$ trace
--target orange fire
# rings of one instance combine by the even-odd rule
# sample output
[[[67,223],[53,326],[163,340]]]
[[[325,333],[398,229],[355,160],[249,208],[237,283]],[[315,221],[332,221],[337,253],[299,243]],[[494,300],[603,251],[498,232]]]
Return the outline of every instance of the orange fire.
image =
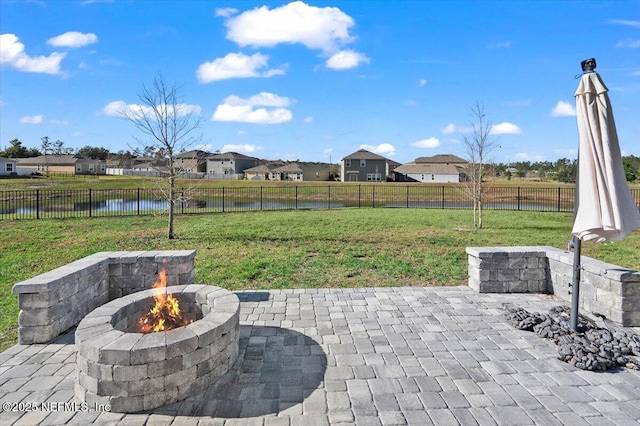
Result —
[[[155,289],[154,294],[155,305],[150,310],[147,314],[143,315],[139,320],[139,330],[143,333],[148,333],[162,331],[166,331],[186,325],[190,322],[184,319],[179,307],[179,301],[170,294],[167,293],[167,277],[165,267],[159,272],[157,280],[153,283],[152,288]]]

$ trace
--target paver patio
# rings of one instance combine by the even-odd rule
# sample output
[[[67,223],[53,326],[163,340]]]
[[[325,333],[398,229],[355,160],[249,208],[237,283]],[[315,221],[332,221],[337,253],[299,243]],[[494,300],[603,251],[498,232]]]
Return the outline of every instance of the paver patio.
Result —
[[[467,287],[387,288],[278,290],[237,292],[241,302],[240,355],[232,370],[204,392],[178,403],[135,415],[86,410],[74,405],[75,349],[72,333],[61,337],[53,344],[15,345],[0,355],[0,425],[59,424],[195,425],[314,425],[337,424],[377,425],[527,425],[638,425],[640,421],[640,371],[621,369],[605,372],[583,371],[557,360],[557,346],[533,333],[515,329],[503,318],[503,304],[517,305],[531,311],[547,312],[550,308],[564,303],[552,296],[531,294],[479,294]],[[9,409],[32,403],[30,412],[3,409],[6,402]],[[44,408],[43,403],[60,402]]]

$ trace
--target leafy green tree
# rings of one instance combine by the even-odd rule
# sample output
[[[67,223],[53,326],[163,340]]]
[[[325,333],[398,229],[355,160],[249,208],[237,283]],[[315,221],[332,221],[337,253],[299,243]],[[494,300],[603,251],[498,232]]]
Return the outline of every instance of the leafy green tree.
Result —
[[[9,142],[11,146],[4,151],[0,151],[0,156],[11,158],[24,158],[35,157],[41,155],[40,151],[35,148],[28,148],[24,147],[19,139],[14,139]]]
[[[627,182],[634,182],[640,179],[640,157],[635,157],[633,154],[628,156],[622,157],[622,160],[625,174]]]
[[[110,151],[102,147],[96,147],[86,146],[79,149],[76,153],[77,156],[85,157],[96,160],[101,160],[105,161],[109,157]]]
[[[563,158],[556,161],[555,165],[557,181],[565,183],[575,183],[577,174],[577,160],[571,160]]]

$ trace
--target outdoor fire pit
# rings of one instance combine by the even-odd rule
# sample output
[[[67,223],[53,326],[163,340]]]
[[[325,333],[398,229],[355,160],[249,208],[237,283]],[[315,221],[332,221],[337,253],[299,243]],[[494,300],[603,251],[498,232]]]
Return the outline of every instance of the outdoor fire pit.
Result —
[[[94,310],[79,323],[75,336],[78,349],[76,362],[78,377],[75,387],[76,398],[90,406],[110,406],[114,412],[135,412],[152,409],[181,400],[205,388],[228,371],[237,358],[239,349],[239,300],[235,295],[219,287],[202,285],[186,285],[154,288],[116,299]]]

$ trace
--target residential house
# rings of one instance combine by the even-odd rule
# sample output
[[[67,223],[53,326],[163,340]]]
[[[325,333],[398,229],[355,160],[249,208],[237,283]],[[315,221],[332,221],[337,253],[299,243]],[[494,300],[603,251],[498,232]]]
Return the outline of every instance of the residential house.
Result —
[[[328,164],[304,162],[291,162],[271,170],[270,175],[270,180],[291,181],[328,181],[330,174],[330,165]]]
[[[180,172],[193,173],[199,172],[204,173],[207,171],[207,157],[213,154],[200,150],[192,150],[181,153],[176,156],[174,165]]]
[[[233,152],[228,152],[226,153],[222,153],[212,154],[207,157],[206,173],[209,175],[219,176],[222,178],[243,175],[245,170],[254,167],[258,165],[258,159],[256,158]]]
[[[37,157],[19,159],[17,164],[24,172],[55,175],[72,175],[93,174],[102,175],[106,174],[106,165],[105,161],[92,159],[70,155],[42,155]]]
[[[0,157],[0,176],[6,176],[17,175],[17,163],[15,159]]]
[[[418,164],[441,164],[452,165],[462,167],[467,167],[468,161],[464,159],[454,155],[450,154],[440,154],[435,156],[425,157],[420,157],[416,158],[415,163]]]
[[[395,169],[394,172],[397,182],[422,182],[445,183],[460,182],[461,170],[457,167],[452,165],[442,164],[416,164],[414,161],[400,166]]]
[[[454,155],[443,154],[430,157],[419,157],[415,161],[401,165],[394,170],[397,182],[421,182],[444,183],[453,183],[464,182],[468,179],[465,171],[468,161]]]
[[[341,181],[381,182],[394,179],[393,170],[401,164],[394,161],[361,148],[356,152],[345,157],[341,161]]]
[[[245,179],[250,180],[269,180],[270,178],[271,169],[279,166],[282,164],[269,163],[263,164],[253,167],[244,170]]]

